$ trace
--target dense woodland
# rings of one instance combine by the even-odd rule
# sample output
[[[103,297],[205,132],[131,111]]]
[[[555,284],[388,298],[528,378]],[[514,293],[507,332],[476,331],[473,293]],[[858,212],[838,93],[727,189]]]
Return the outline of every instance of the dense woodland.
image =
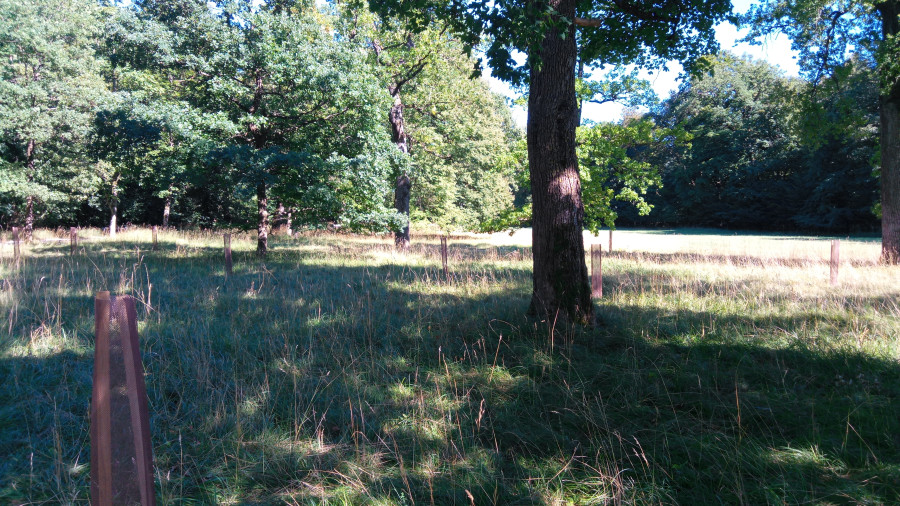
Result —
[[[210,228],[259,228],[262,242],[272,227],[339,227],[360,231],[399,231],[408,220],[437,223],[444,229],[494,230],[531,223],[531,194],[524,132],[513,123],[507,100],[490,91],[484,79],[474,78],[479,56],[438,19],[414,29],[403,19],[374,15],[350,1],[324,4],[224,2],[214,9],[204,2],[147,0],[123,7],[82,0],[0,2],[0,225],[26,228],[79,225],[116,228],[124,223]],[[620,66],[609,72],[582,64],[577,77],[580,101],[618,101],[631,106],[621,122],[596,124],[584,120],[576,136],[587,228],[630,226],[697,226],[825,232],[875,231],[879,222],[879,83],[876,60],[868,53],[853,53],[832,72],[806,79],[789,77],[765,63],[724,52],[709,56],[671,97],[655,97],[647,84]],[[397,183],[405,176],[409,180],[408,202],[398,202]]]

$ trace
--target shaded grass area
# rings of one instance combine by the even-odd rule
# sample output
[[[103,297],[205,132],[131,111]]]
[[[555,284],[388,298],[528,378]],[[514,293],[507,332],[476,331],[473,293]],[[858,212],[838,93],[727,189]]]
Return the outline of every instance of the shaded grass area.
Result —
[[[264,263],[253,256],[251,240],[235,241],[235,276],[225,281],[219,236],[161,234],[161,251],[150,252],[143,237],[125,234],[120,240],[84,243],[80,256],[67,257],[68,245],[36,245],[17,270],[7,262],[0,269],[0,456],[0,503],[86,503],[90,492],[88,419],[92,362],[93,291],[105,289],[136,296],[160,501],[177,504],[350,504],[859,503],[884,504],[900,502],[900,315],[897,292],[879,280],[897,271],[862,263],[843,287],[828,289],[821,265],[668,255],[611,254],[604,261],[606,299],[599,301],[597,326],[574,330],[524,317],[530,292],[530,252],[525,248],[453,243],[450,279],[443,279],[437,243],[418,243],[407,256],[394,254],[388,240],[330,235],[277,240]]]

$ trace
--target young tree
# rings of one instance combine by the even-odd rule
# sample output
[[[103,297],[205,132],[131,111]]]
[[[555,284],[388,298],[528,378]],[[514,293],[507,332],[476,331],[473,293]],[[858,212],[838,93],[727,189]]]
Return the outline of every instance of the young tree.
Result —
[[[771,0],[750,10],[744,18],[753,28],[746,39],[751,40],[773,32],[783,32],[792,38],[794,49],[800,53],[799,61],[802,70],[815,85],[844,64],[849,50],[871,54],[877,62],[880,87],[880,162],[882,226],[882,261],[891,264],[900,264],[900,0],[859,0],[851,1],[819,0]]]
[[[690,68],[703,55],[716,49],[712,27],[731,11],[730,0],[674,0],[661,3],[637,0],[624,0],[611,2],[564,0],[538,0],[523,2],[508,0],[370,0],[370,7],[383,14],[404,17],[415,27],[425,27],[434,19],[442,19],[472,48],[483,36],[487,41],[486,57],[495,75],[514,83],[529,85],[527,140],[533,202],[533,237],[534,259],[533,288],[530,312],[553,319],[557,314],[575,321],[588,322],[593,314],[582,234],[584,213],[576,154],[575,130],[579,121],[576,94],[576,63],[580,61],[612,64],[634,63],[645,66],[659,65],[670,59],[680,59]],[[528,59],[524,66],[518,66],[512,56],[515,50],[524,52]]]
[[[691,136],[679,128],[669,128],[657,127],[649,117],[640,117],[619,123],[603,123],[590,126],[579,127],[577,134],[579,166],[586,210],[585,217],[585,227],[595,233],[604,226],[614,229],[618,214],[614,208],[615,201],[635,207],[638,215],[647,215],[653,207],[644,198],[650,188],[662,184],[658,165],[651,163],[646,154],[676,146],[684,146]]]
[[[24,204],[24,232],[27,239],[31,238],[35,220],[35,206],[40,203],[48,204],[80,194],[90,178],[89,166],[83,158],[81,150],[90,131],[94,110],[106,95],[106,88],[100,74],[102,63],[95,55],[96,29],[99,17],[97,4],[86,0],[60,3],[48,0],[18,1],[0,0],[0,147],[0,171],[3,190],[14,194],[18,203]]]

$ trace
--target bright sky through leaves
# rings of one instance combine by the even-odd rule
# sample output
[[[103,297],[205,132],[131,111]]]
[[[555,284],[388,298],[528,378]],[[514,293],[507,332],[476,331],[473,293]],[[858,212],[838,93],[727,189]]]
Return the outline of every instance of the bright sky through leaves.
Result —
[[[761,41],[763,45],[753,45],[738,41],[748,33],[747,29],[740,30],[732,24],[725,22],[716,26],[716,37],[723,51],[729,51],[738,55],[749,55],[757,59],[765,60],[782,69],[787,75],[798,76],[799,70],[796,59],[797,53],[791,49],[791,42],[786,36],[780,35]],[[667,71],[660,70],[649,72],[643,72],[641,76],[651,82],[654,90],[662,101],[680,86],[679,76],[682,70],[681,64],[672,61]],[[624,109],[622,105],[614,103],[598,104],[586,103],[583,109],[583,119],[598,122],[620,121]],[[494,91],[510,98],[516,98],[519,96],[504,82],[490,75],[487,67],[484,73]],[[518,125],[524,129],[526,121],[526,110],[516,105],[513,109],[513,117]],[[751,0],[733,0],[735,13],[744,13],[756,2]]]

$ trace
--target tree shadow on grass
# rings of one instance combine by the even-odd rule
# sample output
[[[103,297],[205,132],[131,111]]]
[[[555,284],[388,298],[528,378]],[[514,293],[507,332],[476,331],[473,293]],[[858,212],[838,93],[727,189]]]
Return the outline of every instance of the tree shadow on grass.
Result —
[[[793,312],[784,316],[714,314],[660,306],[601,306],[605,327],[552,333],[552,323],[524,319],[531,278],[522,266],[497,266],[489,278],[481,267],[460,267],[451,282],[440,282],[440,265],[335,265],[329,251],[274,253],[263,263],[239,256],[234,275],[226,284],[215,251],[200,250],[181,256],[164,252],[142,260],[157,301],[139,316],[157,468],[157,488],[162,502],[241,503],[371,502],[461,504],[551,504],[562,498],[578,502],[750,503],[789,502],[896,502],[900,497],[899,367],[895,358],[877,358],[841,348],[823,349],[806,339],[808,330],[822,325],[822,315]],[[18,320],[0,354],[0,395],[0,451],[10,457],[0,464],[0,502],[86,500],[91,356],[91,297],[69,297],[23,281]],[[43,322],[38,309],[55,297],[66,311],[61,327],[74,336],[62,351],[23,356],[10,351]],[[97,266],[105,279],[119,280],[135,261],[126,252]],[[74,286],[91,280],[87,271],[69,280]],[[25,278],[35,278],[42,265],[33,263]],[[779,340],[784,332],[798,337],[792,343]],[[852,324],[837,319],[838,334]]]

